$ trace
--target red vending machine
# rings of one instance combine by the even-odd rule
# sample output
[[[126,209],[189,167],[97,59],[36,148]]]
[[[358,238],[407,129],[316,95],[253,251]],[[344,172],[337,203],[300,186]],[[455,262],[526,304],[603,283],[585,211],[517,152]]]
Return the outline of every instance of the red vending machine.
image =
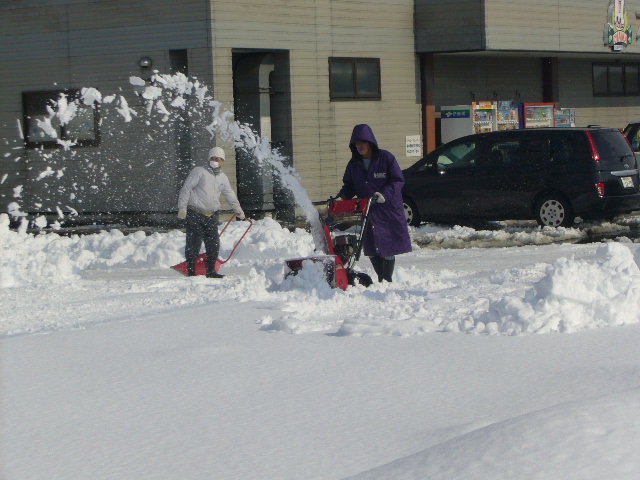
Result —
[[[521,128],[530,128],[551,127],[555,127],[555,118],[554,113],[555,103],[525,103],[519,105]]]

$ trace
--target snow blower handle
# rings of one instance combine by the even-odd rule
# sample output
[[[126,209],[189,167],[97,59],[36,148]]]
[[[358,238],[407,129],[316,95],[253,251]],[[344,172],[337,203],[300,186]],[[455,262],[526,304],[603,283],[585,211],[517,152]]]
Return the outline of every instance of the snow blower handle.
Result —
[[[330,196],[327,200],[326,202],[327,204],[328,209],[330,205],[338,201],[340,201],[343,199],[338,195],[334,196]]]
[[[371,203],[376,204],[381,204],[385,202],[386,200],[382,193],[378,192],[375,192],[371,198]]]

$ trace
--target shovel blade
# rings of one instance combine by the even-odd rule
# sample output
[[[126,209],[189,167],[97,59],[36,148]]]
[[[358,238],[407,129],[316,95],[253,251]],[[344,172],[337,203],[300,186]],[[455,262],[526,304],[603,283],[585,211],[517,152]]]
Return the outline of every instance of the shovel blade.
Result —
[[[206,263],[207,257],[206,253],[198,256],[196,260],[196,275],[206,275]],[[187,262],[185,261],[181,263],[170,267],[186,276],[187,274]],[[215,271],[218,273],[223,262],[219,259],[217,259],[215,263]]]

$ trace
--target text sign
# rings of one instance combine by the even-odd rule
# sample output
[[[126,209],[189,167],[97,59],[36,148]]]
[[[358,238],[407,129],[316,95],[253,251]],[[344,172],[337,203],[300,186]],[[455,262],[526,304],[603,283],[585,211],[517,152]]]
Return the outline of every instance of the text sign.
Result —
[[[410,136],[406,136],[406,156],[411,157],[422,157],[422,140],[421,135],[412,135]]]

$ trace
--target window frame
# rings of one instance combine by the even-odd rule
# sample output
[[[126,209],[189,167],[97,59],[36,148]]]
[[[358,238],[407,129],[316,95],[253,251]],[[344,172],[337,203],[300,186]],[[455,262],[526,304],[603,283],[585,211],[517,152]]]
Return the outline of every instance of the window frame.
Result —
[[[381,77],[380,58],[356,57],[329,57],[329,92],[331,101],[374,101],[381,100]],[[373,94],[358,93],[358,82],[357,67],[359,63],[374,64],[376,67],[376,74],[377,92]],[[334,88],[333,73],[335,63],[351,64],[351,73],[352,89],[349,94],[340,94],[336,93]]]
[[[32,91],[22,92],[22,101],[23,119],[22,123],[25,148],[30,149],[44,148],[49,149],[65,147],[56,140],[66,141],[75,140],[70,136],[67,125],[60,125],[58,130],[59,136],[57,140],[31,138],[30,134],[32,117],[33,113],[31,111],[33,103],[41,102],[56,101],[62,93],[70,99],[77,100],[82,92],[78,89],[58,89],[56,90]],[[91,108],[93,112],[93,138],[89,139],[76,139],[74,144],[70,148],[89,147],[93,147],[98,146],[101,142],[100,131],[99,127],[100,121],[100,112],[99,105],[85,105],[86,108]],[[42,115],[46,115],[45,111]]]
[[[640,62],[592,62],[592,92],[594,97],[619,97],[640,96]],[[606,68],[606,91],[602,91],[596,90],[596,67]],[[620,69],[619,78],[615,79],[622,84],[622,91],[613,91],[611,77],[613,75],[612,68]],[[634,68],[636,72],[635,90],[630,91],[627,85],[628,83],[627,68]]]

